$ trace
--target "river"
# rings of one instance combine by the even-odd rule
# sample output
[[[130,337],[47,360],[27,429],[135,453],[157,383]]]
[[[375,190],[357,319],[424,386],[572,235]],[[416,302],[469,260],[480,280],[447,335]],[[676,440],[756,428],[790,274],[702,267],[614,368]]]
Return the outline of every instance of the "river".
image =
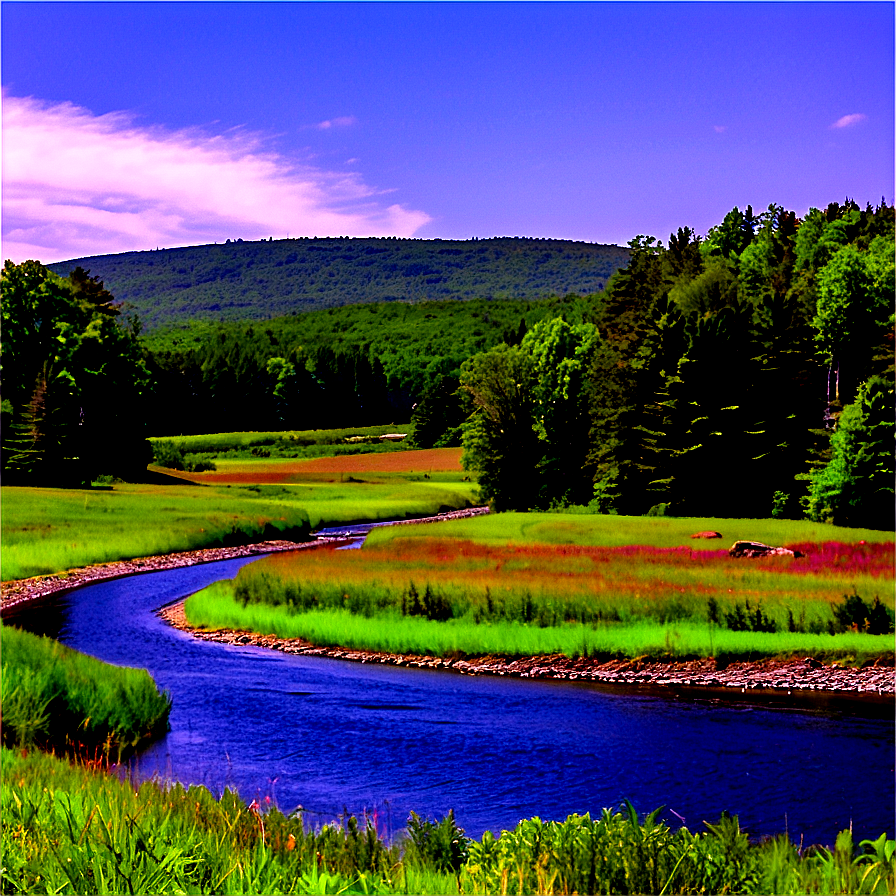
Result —
[[[287,812],[302,806],[311,825],[330,820],[344,811],[375,814],[380,831],[388,835],[403,827],[410,810],[437,818],[451,808],[470,836],[514,826],[522,818],[564,819],[568,813],[596,812],[629,799],[642,814],[665,804],[664,819],[698,830],[725,810],[738,814],[743,828],[755,836],[788,832],[795,841],[831,843],[838,830],[851,826],[859,837],[894,836],[894,737],[892,717],[821,709],[787,710],[746,703],[651,693],[577,683],[516,680],[363,664],[202,642],[165,625],[155,611],[219,579],[232,577],[252,557],[136,576],[97,584],[4,615],[5,622],[53,635],[68,645],[112,663],[146,668],[173,699],[170,733],[132,761],[131,775],[237,789],[246,800],[271,801]]]

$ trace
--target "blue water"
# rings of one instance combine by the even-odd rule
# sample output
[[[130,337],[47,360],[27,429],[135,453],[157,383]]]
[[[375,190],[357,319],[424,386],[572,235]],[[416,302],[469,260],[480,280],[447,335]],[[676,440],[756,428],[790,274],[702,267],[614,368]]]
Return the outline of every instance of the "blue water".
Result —
[[[144,667],[174,699],[170,733],[133,761],[135,775],[238,789],[245,799],[271,800],[287,813],[301,806],[313,824],[348,812],[376,811],[382,831],[402,828],[410,810],[439,817],[451,807],[469,835],[511,827],[523,818],[563,819],[570,813],[597,812],[629,798],[641,813],[666,805],[665,819],[697,829],[726,810],[739,815],[743,827],[755,836],[786,831],[798,841],[831,843],[838,830],[851,825],[858,836],[894,835],[894,739],[892,719],[820,710],[787,710],[573,683],[536,682],[369,665],[203,642],[167,627],[154,612],[217,579],[232,577],[249,558],[126,578],[90,586],[6,618],[7,622],[51,633],[67,644],[111,663]]]

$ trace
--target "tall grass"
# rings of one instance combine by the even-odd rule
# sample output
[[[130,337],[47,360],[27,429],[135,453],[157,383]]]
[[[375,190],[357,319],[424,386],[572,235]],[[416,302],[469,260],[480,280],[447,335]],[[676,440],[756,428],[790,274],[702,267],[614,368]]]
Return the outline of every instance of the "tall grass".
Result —
[[[756,659],[769,656],[806,655],[876,655],[892,650],[892,636],[848,632],[834,635],[805,633],[732,631],[686,620],[667,624],[644,620],[624,624],[597,624],[567,623],[546,627],[511,621],[476,623],[470,616],[439,622],[387,612],[370,618],[342,609],[316,610],[297,613],[286,607],[255,603],[243,605],[235,599],[231,585],[219,582],[190,597],[185,605],[188,622],[197,627],[247,630],[286,639],[299,638],[320,646],[337,646],[402,654],[433,655],[443,657],[488,655],[529,656],[563,654],[570,657],[621,658],[650,657],[684,659],[722,655]]]
[[[0,678],[3,743],[8,746],[38,746],[59,751],[104,755],[116,760],[149,738],[166,730],[171,704],[167,694],[160,694],[148,673],[142,670],[112,666],[68,648],[53,640],[4,626],[2,631],[2,674]]]
[[[2,749],[2,892],[11,894],[308,893],[452,894],[561,893],[832,893],[885,894],[894,892],[896,843],[884,836],[856,843],[848,830],[838,835],[835,848],[798,849],[786,836],[759,843],[751,842],[734,817],[724,817],[701,832],[669,828],[653,814],[640,819],[630,804],[596,815],[574,815],[562,821],[524,820],[515,829],[470,840],[450,814],[440,821],[410,817],[406,836],[388,845],[377,832],[374,821],[350,818],[311,831],[299,815],[286,816],[274,806],[247,805],[228,790],[217,800],[204,787],[162,787],[150,781],[139,786],[35,752]]]

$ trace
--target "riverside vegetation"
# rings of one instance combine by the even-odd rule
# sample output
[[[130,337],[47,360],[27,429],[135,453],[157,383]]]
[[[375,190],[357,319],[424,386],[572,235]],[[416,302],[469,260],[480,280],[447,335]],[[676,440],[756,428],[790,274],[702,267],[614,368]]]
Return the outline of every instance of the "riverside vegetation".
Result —
[[[800,654],[860,661],[892,654],[893,541],[887,532],[845,530],[813,523],[728,520],[654,520],[642,518],[505,514],[495,517],[451,522],[409,533],[398,529],[374,531],[361,552],[318,551],[268,557],[241,570],[234,581],[216,583],[186,601],[187,620],[194,626],[245,629],[284,638],[303,638],[317,645],[443,656],[562,654],[607,659],[623,657],[749,659]],[[725,549],[696,548],[686,534],[696,526],[732,532],[731,542],[747,533],[800,539],[788,542],[805,557],[781,556],[755,560],[732,558]]]

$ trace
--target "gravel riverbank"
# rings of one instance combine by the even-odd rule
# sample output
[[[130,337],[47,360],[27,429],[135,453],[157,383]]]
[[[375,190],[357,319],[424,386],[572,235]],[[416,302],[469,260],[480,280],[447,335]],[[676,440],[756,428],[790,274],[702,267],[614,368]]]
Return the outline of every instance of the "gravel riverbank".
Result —
[[[285,639],[238,630],[203,630],[190,627],[185,615],[183,602],[161,610],[160,615],[171,625],[200,639],[235,645],[252,645],[291,653],[414,668],[440,669],[465,674],[481,674],[523,678],[573,680],[620,685],[718,689],[735,689],[741,692],[771,691],[788,694],[795,692],[824,692],[861,697],[893,697],[896,692],[893,659],[857,668],[845,668],[806,657],[783,660],[771,659],[752,662],[734,662],[721,669],[714,658],[677,662],[663,662],[643,660],[618,660],[606,661],[557,655],[517,658],[494,656],[448,659],[432,656],[392,654],[336,647],[319,647],[301,639]]]

